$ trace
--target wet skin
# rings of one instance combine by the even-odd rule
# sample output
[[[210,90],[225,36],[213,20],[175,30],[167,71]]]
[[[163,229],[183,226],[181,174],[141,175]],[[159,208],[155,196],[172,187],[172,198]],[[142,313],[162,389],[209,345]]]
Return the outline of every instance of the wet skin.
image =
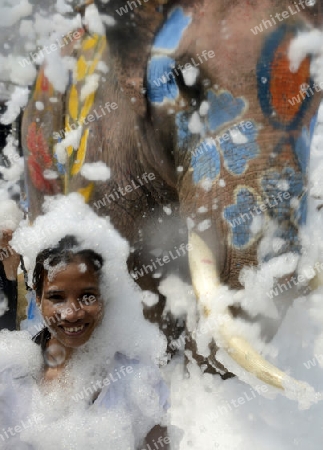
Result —
[[[9,243],[12,238],[12,230],[8,229],[7,230],[3,230],[2,235],[0,239],[0,249],[7,249],[7,255],[9,251],[8,257],[5,257],[2,261],[6,275],[8,280],[15,280],[17,277],[17,271],[20,261],[20,256],[10,247]]]
[[[101,320],[103,312],[102,302],[100,298],[99,281],[99,277],[92,267],[87,264],[87,270],[84,272],[80,270],[80,264],[87,263],[81,259],[77,257],[73,262],[68,264],[53,277],[51,277],[46,273],[43,287],[42,296],[37,298],[37,302],[40,306],[42,315],[46,323],[50,325],[50,329],[52,337],[48,344],[48,349],[49,357],[53,360],[57,359],[57,364],[48,364],[51,366],[61,365],[61,354],[63,360],[62,364],[72,355],[73,350],[85,344],[90,338]]]

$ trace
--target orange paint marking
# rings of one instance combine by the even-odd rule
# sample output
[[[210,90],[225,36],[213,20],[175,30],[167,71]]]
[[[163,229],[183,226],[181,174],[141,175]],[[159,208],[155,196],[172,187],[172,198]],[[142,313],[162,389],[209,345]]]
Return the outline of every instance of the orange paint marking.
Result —
[[[48,78],[44,75],[46,74],[42,73],[41,78],[41,90],[45,92],[46,91],[48,91],[49,87],[49,83]]]
[[[309,84],[310,78],[310,59],[306,58],[302,63],[296,73],[290,73],[290,61],[288,57],[288,50],[290,43],[290,38],[288,41],[281,44],[276,51],[275,57],[271,65],[271,82],[270,89],[272,100],[272,104],[274,109],[278,115],[279,119],[290,123],[298,114],[303,102],[297,102],[293,105],[288,101],[299,95],[302,84]]]

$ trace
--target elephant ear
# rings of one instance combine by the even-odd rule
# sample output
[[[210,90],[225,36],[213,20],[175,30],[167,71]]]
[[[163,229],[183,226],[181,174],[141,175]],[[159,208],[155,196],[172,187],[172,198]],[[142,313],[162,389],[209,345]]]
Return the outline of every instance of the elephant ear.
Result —
[[[84,122],[93,105],[100,78],[97,70],[106,46],[106,36],[95,34],[90,35],[83,28],[76,33],[63,38],[62,57],[77,55],[74,70],[69,70],[69,79],[67,88],[64,93],[57,91],[46,75],[46,63],[40,68],[31,97],[24,113],[22,128],[22,142],[26,164],[26,179],[29,202],[29,209],[31,220],[41,213],[41,208],[45,195],[54,195],[60,193],[67,194],[75,190],[79,192],[88,200],[93,189],[93,183],[80,187],[80,181],[76,183],[72,180],[78,176],[85,160],[89,131]]]

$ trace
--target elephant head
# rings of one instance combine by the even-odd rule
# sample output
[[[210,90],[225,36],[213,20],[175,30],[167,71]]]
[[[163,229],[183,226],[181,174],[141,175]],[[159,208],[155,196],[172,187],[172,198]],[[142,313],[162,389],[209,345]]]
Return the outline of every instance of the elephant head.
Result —
[[[240,289],[239,275],[244,265],[257,264],[288,252],[300,252],[298,229],[306,220],[306,171],[312,132],[319,100],[313,95],[299,97],[303,85],[312,86],[310,74],[310,58],[304,59],[295,72],[290,69],[289,50],[291,42],[298,32],[307,28],[313,11],[304,4],[292,7],[289,2],[236,2],[228,6],[223,2],[182,2],[173,9],[154,40],[147,73],[148,98],[150,102],[152,122],[156,133],[166,148],[173,150],[174,164],[178,171],[177,184],[181,214],[187,221],[191,243],[190,262],[192,281],[206,316],[212,313],[221,284]],[[264,365],[245,341],[228,333],[227,326],[221,328],[223,344],[239,364],[259,374],[262,379],[281,387],[281,374]],[[285,19],[276,14],[286,10]]]
[[[211,315],[221,284],[240,289],[239,274],[244,265],[255,265],[281,254],[300,251],[298,229],[306,219],[306,171],[312,122],[319,100],[314,96],[304,96],[295,101],[303,86],[311,83],[309,58],[304,59],[297,71],[291,72],[288,51],[291,42],[298,32],[318,20],[318,8],[270,0],[263,1],[233,2],[204,0],[171,2],[168,8],[161,8],[152,0],[148,3],[129,1],[126,10],[122,2],[101,6],[101,12],[114,17],[116,24],[102,32],[87,25],[64,46],[62,53],[76,58],[73,70],[67,68],[68,85],[60,90],[46,65],[40,70],[32,98],[26,110],[23,126],[24,145],[29,173],[30,210],[32,218],[39,214],[43,195],[79,190],[100,214],[109,214],[117,229],[133,243],[140,228],[159,206],[178,202],[181,216],[186,221],[189,233],[191,278],[204,315]],[[265,382],[283,389],[285,375],[265,361],[244,339],[233,332],[234,324],[220,328],[221,344],[239,364]],[[94,163],[100,160],[111,169],[111,179],[92,180],[83,169],[85,163]],[[284,17],[276,14],[281,11],[288,12]],[[272,239],[280,245],[271,245]]]

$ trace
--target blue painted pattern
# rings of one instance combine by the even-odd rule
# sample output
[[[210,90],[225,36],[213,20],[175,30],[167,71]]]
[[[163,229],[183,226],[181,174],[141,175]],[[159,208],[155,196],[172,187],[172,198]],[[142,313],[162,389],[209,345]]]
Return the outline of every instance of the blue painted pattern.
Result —
[[[310,134],[307,128],[303,127],[302,131],[296,142],[294,146],[294,150],[297,157],[300,168],[303,174],[306,174],[310,155]]]
[[[185,30],[190,24],[192,20],[190,16],[184,14],[182,7],[177,7],[172,11],[167,20],[163,26],[161,30],[157,35],[154,42],[153,51],[165,51],[172,52],[176,50],[181,40]]]
[[[294,219],[297,224],[301,226],[306,224],[307,215],[308,207],[308,197],[307,193],[303,193],[302,198],[301,196],[299,208],[295,210],[294,215]]]
[[[175,66],[175,61],[171,58],[164,56],[154,56],[149,63],[147,73],[147,93],[149,100],[153,103],[162,103],[166,100],[175,100],[179,94],[179,90],[172,70]]]
[[[312,118],[310,124],[310,140],[311,142],[314,134],[314,133],[318,117],[318,113],[316,113]]]
[[[236,204],[228,206],[224,210],[224,217],[228,222],[231,227],[232,233],[232,242],[234,247],[241,248],[249,244],[252,239],[253,235],[251,232],[250,228],[253,219],[253,215],[250,211],[257,207],[257,203],[254,195],[248,188],[241,188],[236,196]]]
[[[245,138],[246,142],[244,143],[235,143],[231,133],[227,133],[230,137],[229,139],[221,143],[221,149],[223,150],[223,154],[226,166],[229,171],[236,175],[240,175],[244,173],[247,167],[248,161],[258,156],[260,151],[257,141],[258,132],[255,123],[252,128],[248,129],[239,130],[240,134],[239,139],[241,135]]]
[[[187,150],[191,144],[191,141],[192,135],[188,127],[189,116],[187,112],[180,112],[176,114],[175,121],[177,133],[177,143],[180,150]]]
[[[277,251],[272,250],[262,257],[262,262],[266,262],[273,258],[283,254],[291,252],[296,253],[300,253],[301,249],[301,245],[299,241],[298,234],[298,229],[294,225],[290,223],[288,227],[283,228],[280,226],[278,226],[274,234],[273,238],[278,238],[284,241]]]
[[[207,100],[209,104],[208,119],[208,125],[211,132],[215,131],[223,125],[227,123],[231,122],[238,118],[243,112],[246,107],[246,101],[242,98],[234,98],[230,92],[226,91],[221,92],[217,95],[214,91],[210,89],[207,93]]]
[[[214,142],[210,139],[206,139],[198,146],[191,159],[191,165],[194,169],[193,176],[193,180],[196,185],[203,179],[210,179],[212,182],[219,175],[221,166],[220,154],[219,153]]]
[[[271,206],[268,210],[269,215],[279,223],[283,223],[284,222],[290,224],[290,220],[293,219],[296,225],[305,224],[307,211],[304,187],[304,179],[303,174],[299,172],[295,173],[294,169],[286,166],[281,173],[274,171],[267,173],[262,180],[262,189],[267,200]],[[300,202],[300,206],[295,210],[291,208],[291,200],[296,197]],[[286,184],[286,190],[289,194],[289,198],[285,198],[278,194],[283,191],[279,186]]]

